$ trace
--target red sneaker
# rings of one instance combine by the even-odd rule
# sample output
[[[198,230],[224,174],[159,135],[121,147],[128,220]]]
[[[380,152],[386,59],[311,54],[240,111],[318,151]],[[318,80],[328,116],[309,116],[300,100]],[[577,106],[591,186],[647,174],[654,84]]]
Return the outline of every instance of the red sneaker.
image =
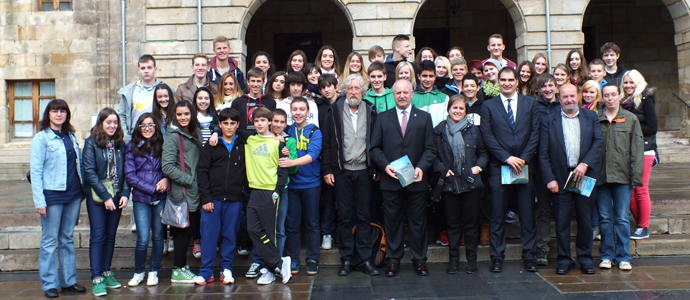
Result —
[[[201,256],[201,248],[200,241],[201,240],[198,239],[194,240],[193,250],[193,254],[195,258],[199,259]]]
[[[436,243],[445,246],[449,245],[448,236],[447,238],[447,233],[444,231],[442,231],[437,239]]]

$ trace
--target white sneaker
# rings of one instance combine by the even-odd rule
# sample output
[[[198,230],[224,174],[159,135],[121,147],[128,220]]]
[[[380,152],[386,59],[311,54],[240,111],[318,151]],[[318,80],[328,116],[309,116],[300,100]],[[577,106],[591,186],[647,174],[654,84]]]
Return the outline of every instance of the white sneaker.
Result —
[[[291,258],[288,256],[284,257],[282,257],[282,262],[280,274],[282,278],[282,282],[285,284],[289,281],[291,276],[292,276],[291,269]]]
[[[143,281],[145,273],[141,272],[143,273],[135,273],[133,277],[128,283],[129,286],[137,286]]]
[[[628,263],[624,261],[619,263],[619,269],[622,270],[631,270],[632,268],[632,266],[629,261]]]
[[[169,240],[168,241],[168,252],[171,253],[174,251],[174,241],[175,240],[171,239]]]
[[[136,232],[137,231],[136,226],[136,222],[131,228],[132,233],[133,232]]]
[[[163,252],[162,250],[163,255],[167,254],[168,252],[168,241],[166,240],[162,241],[164,242],[163,245]]]
[[[235,280],[233,276],[232,271],[228,269],[224,269],[221,274],[221,280],[223,283],[224,284],[231,284],[235,282]]]
[[[612,267],[612,263],[611,261],[606,259],[607,260],[603,260],[599,265],[599,268],[602,269],[611,269]]]
[[[208,282],[202,276],[198,275],[195,277],[194,277],[193,281],[195,285],[206,285]],[[210,279],[209,281],[211,281]]]
[[[257,281],[257,284],[262,285],[270,284],[271,283],[275,281],[275,275],[271,272],[267,271],[269,270],[265,268],[262,268],[260,271],[261,275]]]
[[[158,284],[158,282],[157,271],[152,271],[154,272],[149,271],[147,281],[147,286],[154,286]]]
[[[331,235],[324,235],[321,247],[321,249],[328,250],[332,248],[333,243],[333,239]]]

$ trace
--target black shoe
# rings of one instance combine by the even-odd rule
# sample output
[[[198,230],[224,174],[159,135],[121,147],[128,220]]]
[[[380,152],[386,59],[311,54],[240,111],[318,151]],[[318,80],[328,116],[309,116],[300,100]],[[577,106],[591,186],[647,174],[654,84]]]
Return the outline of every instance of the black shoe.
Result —
[[[565,263],[559,263],[556,270],[556,273],[560,275],[564,275],[568,274],[571,268],[571,264]]]
[[[62,290],[65,291],[65,290],[73,292],[85,292],[86,290],[86,288],[85,287],[78,284],[75,284],[69,287],[63,287]]]
[[[584,264],[586,265],[581,265],[581,267],[580,268],[583,274],[591,275],[595,274],[595,269],[592,264]]]
[[[369,261],[368,260],[358,266],[358,270],[359,270],[366,274],[370,276],[375,276],[380,275],[380,273],[378,269]]]
[[[352,270],[352,265],[351,261],[347,260],[345,260],[341,265],[340,270],[339,268],[338,275],[341,276],[349,276]]]
[[[50,289],[45,291],[45,297],[48,298],[55,298],[59,297],[59,295],[58,290],[54,288],[55,289]]]
[[[399,272],[399,263],[388,263],[388,265],[386,271],[386,276],[389,277],[397,276]]]
[[[466,273],[468,274],[472,274],[478,271],[477,265],[477,261],[475,260],[471,260],[467,262],[469,263],[468,264],[466,269]]]
[[[524,260],[523,262],[525,270],[529,272],[538,272],[538,269],[536,264],[533,259],[532,261],[531,259],[529,260]]]
[[[447,266],[446,273],[451,274],[455,274],[458,272],[459,262],[458,260],[450,260]]]
[[[307,275],[316,275],[318,272],[318,264],[317,262],[313,260],[309,260],[308,262],[307,260]]]
[[[502,261],[499,259],[493,259],[492,262],[490,269],[491,272],[496,273],[501,273],[502,271]]]

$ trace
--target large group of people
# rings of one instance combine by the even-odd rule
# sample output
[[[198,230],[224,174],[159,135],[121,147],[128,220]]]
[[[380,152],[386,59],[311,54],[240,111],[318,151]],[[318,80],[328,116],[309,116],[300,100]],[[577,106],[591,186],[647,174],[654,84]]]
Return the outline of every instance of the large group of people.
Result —
[[[31,146],[31,173],[34,202],[43,226],[39,267],[42,287],[47,297],[58,297],[58,289],[82,292],[86,289],[77,284],[73,232],[82,201],[86,201],[90,230],[89,253],[93,294],[99,297],[120,286],[111,268],[117,230],[122,210],[132,202],[137,235],[133,266],[135,273],[127,285],[156,285],[163,254],[173,252],[171,282],[203,285],[214,282],[214,265],[220,252],[220,282],[234,284],[233,265],[235,254],[251,255],[252,263],[245,275],[267,285],[279,278],[285,283],[300,272],[300,248],[306,248],[306,275],[318,274],[320,249],[331,249],[336,243],[342,259],[337,275],[346,276],[356,269],[369,275],[398,276],[404,248],[409,247],[415,274],[429,275],[426,264],[428,244],[427,209],[431,211],[437,243],[449,246],[448,274],[456,274],[460,267],[460,245],[465,245],[466,273],[477,272],[478,244],[489,244],[491,259],[490,272],[501,272],[506,253],[505,224],[519,222],[524,268],[531,273],[548,264],[551,214],[555,216],[558,274],[567,274],[575,264],[570,245],[570,228],[573,209],[577,219],[576,258],[584,274],[594,274],[592,251],[593,239],[601,238],[599,268],[631,269],[629,240],[647,238],[651,206],[647,184],[655,158],[657,125],[653,93],[638,70],[627,70],[617,62],[622,50],[612,42],[601,46],[602,57],[588,63],[579,48],[568,53],[565,63],[553,65],[543,53],[517,64],[503,57],[504,39],[496,33],[488,38],[488,59],[467,61],[461,47],[452,47],[444,57],[430,47],[421,48],[411,62],[410,36],[395,36],[388,56],[380,45],[369,49],[367,69],[360,53],[350,52],[342,69],[334,48],[324,45],[312,64],[301,49],[291,53],[285,71],[278,71],[268,52],[255,52],[246,75],[229,55],[231,45],[223,35],[213,40],[213,58],[200,54],[193,55],[190,78],[175,89],[156,78],[156,61],[152,55],[141,56],[136,67],[141,79],[122,88],[119,109],[102,108],[81,152],[71,121],[71,109],[63,99],[49,101]],[[373,225],[384,224],[387,262],[382,273],[374,263],[371,239]],[[161,222],[167,204],[186,208],[181,214],[188,224],[168,227]],[[568,181],[596,180],[590,195],[565,187]],[[197,274],[186,263],[190,242],[194,256],[202,260]],[[631,211],[637,224],[632,233],[628,218]],[[505,182],[511,175],[528,179],[517,182]],[[149,239],[151,243],[150,264],[146,273]],[[410,232],[405,242],[404,227]]]

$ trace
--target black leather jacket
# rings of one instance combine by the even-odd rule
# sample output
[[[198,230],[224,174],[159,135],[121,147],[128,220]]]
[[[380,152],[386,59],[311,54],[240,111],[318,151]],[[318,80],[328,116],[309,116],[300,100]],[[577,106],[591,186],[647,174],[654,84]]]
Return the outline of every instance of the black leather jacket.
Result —
[[[82,171],[84,175],[84,190],[90,198],[91,196],[91,187],[100,198],[105,200],[112,197],[115,204],[118,205],[120,196],[130,197],[130,187],[125,178],[124,169],[125,147],[124,142],[120,142],[115,148],[117,175],[119,189],[115,190],[115,198],[110,195],[100,180],[107,179],[107,170],[108,166],[107,157],[105,149],[98,147],[93,138],[88,138],[85,143],[82,155],[83,156]]]

